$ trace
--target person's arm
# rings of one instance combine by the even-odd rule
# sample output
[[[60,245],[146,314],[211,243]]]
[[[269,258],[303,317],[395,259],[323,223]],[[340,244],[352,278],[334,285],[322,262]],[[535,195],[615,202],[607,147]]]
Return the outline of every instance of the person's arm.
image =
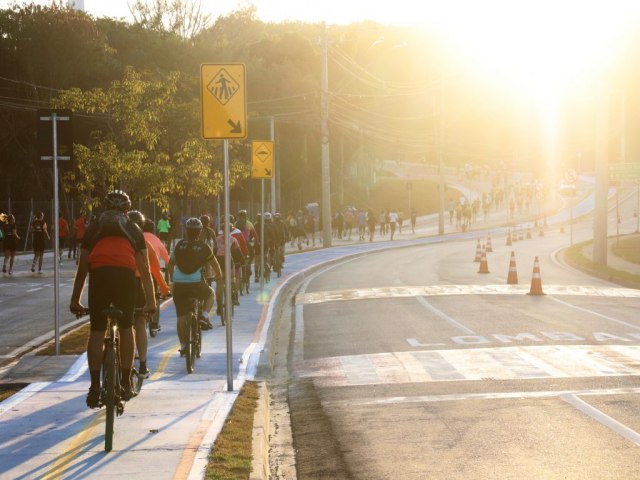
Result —
[[[215,256],[213,254],[209,260],[209,263],[213,271],[214,275],[214,279],[217,283],[218,282],[222,279],[222,271],[220,266]]]
[[[153,313],[156,309],[156,302],[154,289],[151,275],[147,258],[148,258],[146,248],[135,252],[136,267],[140,274],[145,297],[144,313]]]
[[[73,313],[83,313],[84,307],[80,302],[84,288],[86,278],[89,271],[89,251],[83,248],[80,252],[78,263],[78,267],[76,273],[70,303],[70,311]]]
[[[160,293],[164,296],[168,295],[170,291],[168,285],[167,285],[160,269],[160,264],[157,256],[154,250],[148,247],[147,251],[148,255],[148,260],[151,274],[153,278],[156,282],[160,290]]]

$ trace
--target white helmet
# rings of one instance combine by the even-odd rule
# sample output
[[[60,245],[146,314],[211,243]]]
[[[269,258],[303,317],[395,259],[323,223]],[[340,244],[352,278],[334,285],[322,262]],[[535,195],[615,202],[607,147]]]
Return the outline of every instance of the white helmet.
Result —
[[[269,212],[265,212],[264,215],[264,220],[266,221],[270,221],[272,218],[272,214]]]

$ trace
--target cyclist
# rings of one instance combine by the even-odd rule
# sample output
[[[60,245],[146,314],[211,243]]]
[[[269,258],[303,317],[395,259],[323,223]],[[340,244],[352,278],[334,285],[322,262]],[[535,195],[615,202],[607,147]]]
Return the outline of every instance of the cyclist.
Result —
[[[286,224],[281,217],[281,214],[277,212],[273,214],[273,226],[276,233],[276,254],[283,267],[285,261],[284,259],[284,255],[286,243],[289,237],[289,232]]]
[[[235,219],[231,214],[230,221],[231,236],[237,240],[240,249],[231,249],[234,267],[234,305],[239,305],[238,292],[242,293],[241,290],[241,279],[242,269],[247,261],[249,256],[249,250],[248,245],[241,230],[235,226]]]
[[[224,275],[225,255],[225,248],[226,244],[223,227],[222,225],[216,240],[217,249],[216,254],[216,258],[223,269],[223,275],[216,285],[216,296],[218,300],[217,309],[217,314],[222,317],[223,315],[222,306],[224,301],[223,296]],[[237,295],[234,278],[234,273],[233,250],[240,250],[240,246],[237,239],[231,234],[232,226],[229,224],[230,232],[230,249],[232,253],[231,264],[231,274],[232,296],[234,304],[237,304]]]
[[[274,234],[272,226],[269,222],[271,221],[271,213],[265,211],[264,220],[259,212],[254,223],[258,240],[259,239],[263,238],[264,246],[263,245],[264,257],[264,262],[265,270],[269,269],[270,252],[275,242]],[[261,253],[260,249],[258,248],[255,253],[254,269],[255,271],[255,283],[259,282],[260,275]],[[264,222],[264,235],[261,234],[261,229]]]
[[[135,350],[135,341],[132,329],[136,288],[135,270],[140,271],[145,300],[143,311],[150,314],[157,310],[143,233],[137,225],[129,220],[126,214],[131,205],[129,197],[124,191],[115,190],[108,193],[105,198],[106,211],[95,221],[88,226],[83,239],[70,304],[70,312],[78,314],[83,312],[84,308],[80,302],[87,275],[89,274],[89,304],[91,329],[87,349],[88,364],[91,377],[91,384],[86,400],[87,406],[94,409],[100,405],[100,376],[107,319],[104,310],[112,305],[123,312],[119,321],[121,362],[122,366],[122,396],[125,401],[134,396],[130,382]]]
[[[168,298],[170,295],[170,289],[166,281],[167,275],[162,272],[166,272],[166,268],[163,270],[160,265],[160,259],[164,262],[165,268],[169,264],[169,256],[164,244],[154,233],[155,228],[153,221],[145,218],[142,229],[149,252],[149,263],[154,282],[154,286],[156,289],[156,299],[159,290],[160,298]],[[152,323],[151,328],[157,331],[161,329],[159,322],[159,315],[155,315],[152,320],[158,324]]]
[[[203,302],[201,325],[202,331],[214,328],[209,319],[209,313],[215,301],[215,295],[213,290],[204,280],[204,273],[205,265],[209,264],[214,273],[214,277],[217,281],[223,276],[220,267],[210,247],[199,239],[203,226],[199,218],[191,217],[186,222],[186,238],[179,241],[175,246],[170,258],[168,269],[169,275],[173,282],[173,296],[177,317],[177,327],[180,344],[180,352],[181,356],[185,355],[187,339],[185,334],[186,320],[190,312],[189,298],[197,298]]]
[[[146,317],[142,311],[144,304],[144,294],[140,272],[136,269],[136,298],[134,314],[134,322],[135,338],[139,361],[139,374],[145,378],[150,377],[150,371],[147,365],[147,355],[148,341],[146,325]],[[166,296],[169,292],[169,289],[165,282],[161,272],[157,255],[153,246],[146,238],[146,234],[142,233],[145,239],[149,269],[154,281],[154,297],[156,285],[161,289],[161,293]],[[142,229],[145,223],[145,218],[143,214],[136,210],[128,211],[128,218]]]
[[[260,240],[253,223],[247,219],[247,210],[240,210],[238,213],[238,219],[235,226],[241,231],[247,245],[249,258],[247,260],[245,264],[245,271],[244,273],[249,280],[251,276],[251,263],[253,259],[260,247]]]
[[[163,242],[167,250],[170,251],[171,242],[170,235],[171,229],[171,225],[168,212],[163,212],[162,217],[157,223],[157,228],[158,236]]]

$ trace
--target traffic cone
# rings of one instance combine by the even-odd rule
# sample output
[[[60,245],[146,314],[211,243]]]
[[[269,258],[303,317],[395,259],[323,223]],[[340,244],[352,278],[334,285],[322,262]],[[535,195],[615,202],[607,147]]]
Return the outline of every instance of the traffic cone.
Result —
[[[483,249],[481,253],[481,257],[480,266],[478,272],[479,273],[490,273],[488,266],[486,255],[486,251]]]
[[[506,240],[506,246],[512,246],[512,239],[510,230],[508,230],[508,232]]]
[[[544,237],[544,230],[541,226],[539,233],[539,236],[542,237]]]
[[[491,241],[491,236],[489,232],[487,239],[486,252],[490,253],[493,252]]]
[[[518,236],[518,240],[520,241],[524,240],[524,230],[522,227],[519,231]]]
[[[542,285],[538,258],[536,255],[534,262],[533,274],[532,277],[529,295],[545,295],[542,289]]]
[[[476,252],[474,262],[479,262],[481,261],[482,251],[481,253],[482,247],[481,249],[480,239],[478,239],[477,242]]]
[[[531,229],[532,228],[528,228],[526,236],[527,239],[531,239],[532,238]]]
[[[560,232],[561,234],[565,233],[564,224],[561,224],[560,228]]]
[[[515,256],[515,252],[513,251],[512,250],[510,259],[508,276],[507,280],[507,284],[518,284],[518,278],[517,274]]]

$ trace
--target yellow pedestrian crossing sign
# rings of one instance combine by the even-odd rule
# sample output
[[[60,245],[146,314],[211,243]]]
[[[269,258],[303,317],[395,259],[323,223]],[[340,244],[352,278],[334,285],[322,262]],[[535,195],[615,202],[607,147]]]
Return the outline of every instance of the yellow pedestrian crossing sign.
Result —
[[[274,142],[265,140],[252,141],[252,178],[273,178],[273,172]]]
[[[201,97],[202,119],[202,136],[206,139],[237,139],[246,138],[247,134],[246,121],[246,101],[245,68],[244,64],[201,64]]]

